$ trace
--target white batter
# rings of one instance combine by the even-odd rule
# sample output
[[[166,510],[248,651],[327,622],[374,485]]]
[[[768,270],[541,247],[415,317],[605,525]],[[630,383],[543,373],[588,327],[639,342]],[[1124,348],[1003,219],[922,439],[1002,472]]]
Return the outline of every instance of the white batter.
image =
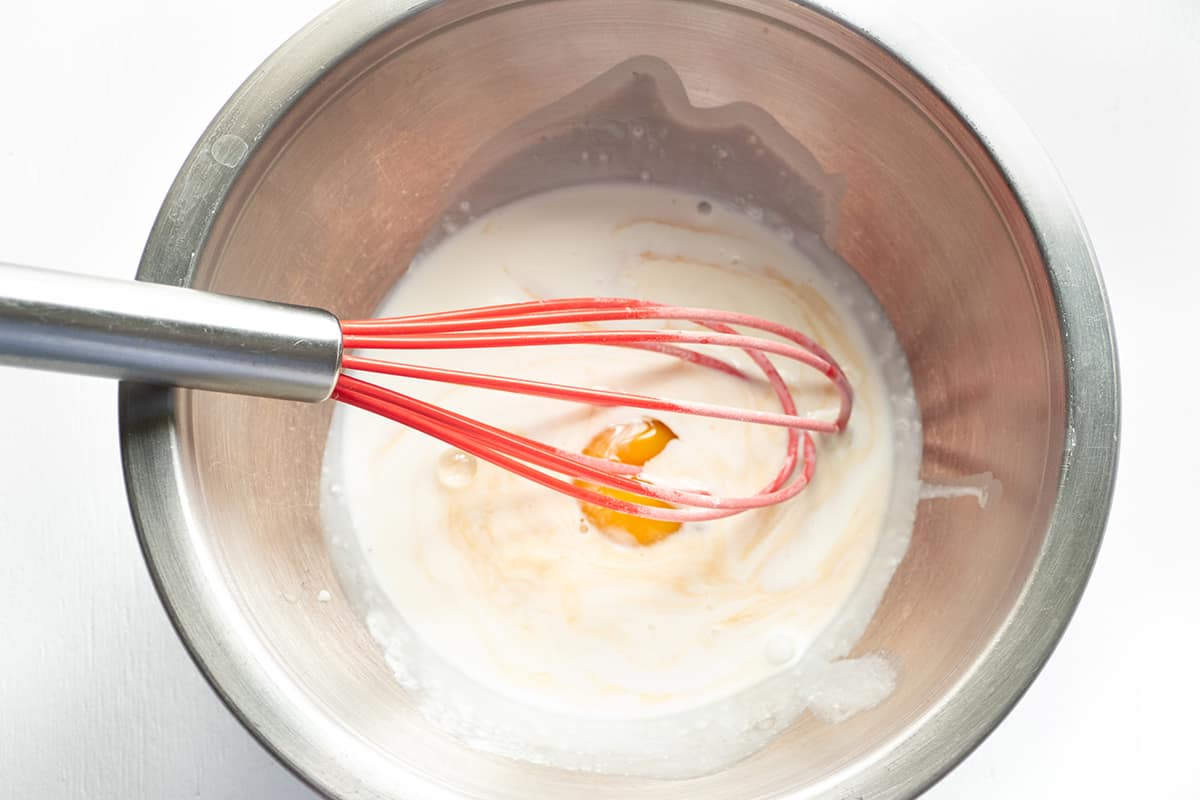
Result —
[[[842,364],[857,394],[850,426],[841,437],[818,437],[814,484],[789,504],[685,528],[649,548],[633,546],[588,528],[577,502],[451,451],[442,443],[356,409],[338,408],[328,445],[326,510],[337,558],[393,668],[432,721],[475,746],[515,757],[573,768],[666,776],[711,772],[761,746],[805,709],[830,661],[845,655],[861,634],[907,544],[916,497],[919,430],[904,361],[876,304],[829,258],[820,269],[791,241],[739,212],[699,197],[655,187],[610,184],[577,187],[536,196],[483,215],[416,262],[375,315],[388,316],[564,296],[624,296],[747,312],[796,327],[822,343]],[[399,360],[660,395],[775,409],[768,388],[645,353],[604,348],[533,348],[393,354]],[[749,494],[768,482],[778,468],[784,434],[776,429],[664,414],[656,415],[679,435],[646,469],[655,479]],[[644,416],[628,409],[602,409],[394,379],[394,388],[577,452],[602,428]],[[802,410],[833,417],[837,397],[821,378],[799,366],[784,369]],[[874,661],[864,706],[886,695],[891,673]]]

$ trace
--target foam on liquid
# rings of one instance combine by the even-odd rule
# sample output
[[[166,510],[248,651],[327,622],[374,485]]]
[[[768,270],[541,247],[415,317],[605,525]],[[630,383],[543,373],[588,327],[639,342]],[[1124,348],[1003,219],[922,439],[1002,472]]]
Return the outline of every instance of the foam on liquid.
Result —
[[[564,296],[624,296],[748,312],[802,329],[830,350],[846,370],[857,396],[850,426],[841,437],[817,437],[816,479],[798,499],[781,506],[691,526],[650,547],[630,547],[589,528],[575,502],[395,424],[351,408],[337,408],[327,450],[325,511],[338,567],[398,677],[434,725],[480,749],[570,768],[674,778],[714,771],[760,748],[813,704],[827,720],[882,701],[896,677],[880,660],[839,663],[861,635],[907,545],[918,490],[919,424],[905,362],[878,305],[853,274],[806,236],[771,231],[750,216],[702,197],[651,186],[606,184],[554,190],[487,213],[419,258],[376,313],[379,317]],[[774,409],[769,388],[643,353],[610,348],[544,348],[396,353],[398,360],[566,383]],[[678,437],[646,468],[656,479],[729,493],[751,493],[769,482],[778,467],[784,434],[780,430],[662,413]],[[398,379],[387,382],[399,390],[577,452],[602,428],[642,416],[628,409],[601,409]],[[831,416],[837,397],[815,373],[790,365],[783,369],[802,409]]]

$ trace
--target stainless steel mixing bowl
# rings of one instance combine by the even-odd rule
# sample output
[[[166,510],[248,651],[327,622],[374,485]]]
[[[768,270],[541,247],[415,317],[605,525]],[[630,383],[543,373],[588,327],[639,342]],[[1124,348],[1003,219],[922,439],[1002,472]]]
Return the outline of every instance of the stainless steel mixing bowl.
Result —
[[[984,509],[970,497],[922,503],[910,550],[859,650],[888,652],[902,674],[898,690],[879,707],[834,727],[807,717],[758,754],[711,777],[675,782],[579,774],[511,762],[466,749],[435,732],[416,714],[338,587],[321,537],[317,486],[330,408],[128,385],[121,387],[122,441],[129,495],[146,556],[166,606],[202,671],[247,727],[301,777],[337,798],[890,798],[916,795],[968,753],[1015,703],[1055,645],[1084,587],[1107,515],[1117,447],[1117,373],[1109,312],[1087,239],[1052,168],[1021,124],[962,62],[902,23],[833,0],[802,4],[781,0],[461,0],[419,6],[375,0],[351,0],[332,9],[284,45],[246,82],[201,138],[167,197],[142,260],[139,278],[367,314],[407,264],[438,212],[455,172],[488,136],[633,55],[656,55],[674,66],[698,106],[746,100],[765,109],[845,182],[834,246],[878,294],[908,353],[925,424],[923,479],[936,484],[990,471],[1004,488]]]

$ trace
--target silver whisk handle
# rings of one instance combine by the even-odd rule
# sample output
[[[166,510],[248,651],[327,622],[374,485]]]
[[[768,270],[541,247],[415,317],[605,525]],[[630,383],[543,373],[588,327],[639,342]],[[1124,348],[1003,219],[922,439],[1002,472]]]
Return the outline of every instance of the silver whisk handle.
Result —
[[[0,264],[0,364],[166,385],[312,402],[328,399],[338,374],[343,346],[338,318],[321,309],[239,298],[150,283],[106,279],[40,269]]]

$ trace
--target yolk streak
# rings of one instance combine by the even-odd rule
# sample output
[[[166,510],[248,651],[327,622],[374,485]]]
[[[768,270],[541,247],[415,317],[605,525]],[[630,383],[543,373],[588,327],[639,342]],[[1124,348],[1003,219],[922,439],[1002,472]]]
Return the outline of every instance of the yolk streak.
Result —
[[[584,455],[641,466],[660,454],[669,442],[678,437],[664,422],[653,419],[644,420],[612,426],[598,433],[583,450]],[[681,523],[655,520],[615,511],[594,504],[582,503],[581,507],[587,519],[596,527],[606,533],[625,533],[642,546],[649,546],[668,537],[680,529]],[[577,485],[589,488],[614,498],[657,507],[670,508],[671,504],[624,491],[578,481]]]

